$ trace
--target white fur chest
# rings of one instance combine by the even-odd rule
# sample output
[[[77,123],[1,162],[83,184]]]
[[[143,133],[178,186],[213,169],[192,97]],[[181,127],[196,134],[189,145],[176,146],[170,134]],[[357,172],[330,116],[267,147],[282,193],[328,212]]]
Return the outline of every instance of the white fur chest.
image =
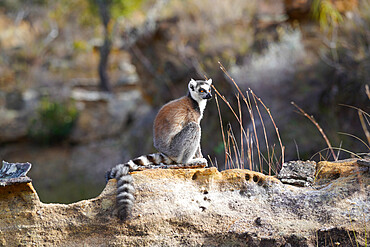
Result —
[[[203,115],[203,113],[205,109],[207,102],[207,100],[202,100],[198,101],[198,103],[200,111],[200,114],[199,123],[201,119],[202,119]]]

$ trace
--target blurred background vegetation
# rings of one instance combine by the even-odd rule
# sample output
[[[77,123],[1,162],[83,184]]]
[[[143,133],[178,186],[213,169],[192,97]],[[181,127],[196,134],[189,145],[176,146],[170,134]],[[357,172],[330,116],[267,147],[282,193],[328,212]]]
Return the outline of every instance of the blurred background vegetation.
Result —
[[[221,130],[217,105],[214,100],[209,102],[202,123],[202,150],[220,170],[240,166],[274,174],[281,164],[283,157],[275,127],[263,105],[249,94],[253,121],[247,103],[240,98],[240,111],[238,107],[238,91],[231,79],[218,67],[221,62],[246,98],[249,87],[260,98],[269,110],[277,126],[284,149],[284,160],[333,159],[326,142],[314,124],[291,105],[292,100],[316,120],[335,149],[335,155],[345,159],[352,155],[344,150],[356,153],[369,152],[369,115],[369,97],[364,86],[370,83],[370,2],[365,0],[228,0],[42,0],[1,0],[0,5],[0,158],[9,162],[30,162],[34,165],[29,174],[43,202],[72,202],[98,195],[104,187],[104,174],[109,168],[139,155],[154,152],[152,140],[152,123],[159,107],[170,100],[184,95],[190,79],[212,78],[215,86],[237,113],[242,115],[238,121],[223,99],[218,99],[223,129]],[[228,142],[230,149],[225,160],[225,146]],[[240,124],[246,136],[240,135]],[[269,144],[263,145],[266,136]],[[257,151],[258,140],[261,156]],[[226,135],[224,142],[222,132]]]

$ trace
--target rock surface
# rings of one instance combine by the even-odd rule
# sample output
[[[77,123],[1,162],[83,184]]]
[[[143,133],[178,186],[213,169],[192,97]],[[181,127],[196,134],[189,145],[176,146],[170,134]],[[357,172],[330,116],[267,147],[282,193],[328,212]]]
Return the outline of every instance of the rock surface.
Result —
[[[96,140],[101,140],[116,136],[120,134],[125,126],[127,121],[132,114],[140,107],[137,106],[143,104],[139,90],[134,90],[127,92],[121,92],[114,95],[97,91],[91,91],[79,89],[74,89],[72,92],[72,99],[77,102],[80,107],[81,107],[79,117],[70,138],[72,142],[79,143],[92,143]]]
[[[41,202],[31,183],[25,183],[0,187],[0,246],[29,246],[33,245],[76,246],[225,246],[336,246],[357,246],[365,246],[365,231],[369,229],[370,201],[369,196],[370,178],[368,169],[358,169],[357,161],[353,159],[352,163],[318,163],[319,173],[316,179],[317,184],[312,187],[299,187],[283,184],[276,178],[247,170],[234,169],[218,172],[216,168],[164,170],[160,169],[140,171],[133,174],[136,190],[136,201],[131,219],[121,223],[116,216],[115,205],[116,180],[110,180],[104,190],[98,197],[67,205],[59,204],[45,204]],[[331,167],[338,170],[352,165],[352,172],[342,173],[334,178],[328,179]],[[319,167],[327,167],[326,171]]]
[[[291,161],[283,164],[282,168],[279,174],[278,173],[278,178],[284,183],[293,185],[302,186],[310,186],[314,181],[316,165],[316,162],[312,161]]]

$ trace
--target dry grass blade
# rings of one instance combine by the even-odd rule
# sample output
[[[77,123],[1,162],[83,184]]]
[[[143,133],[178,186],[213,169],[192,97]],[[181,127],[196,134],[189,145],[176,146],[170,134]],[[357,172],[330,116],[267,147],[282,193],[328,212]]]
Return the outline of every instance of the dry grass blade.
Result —
[[[281,138],[276,124],[272,116],[270,109],[265,105],[261,99],[262,98],[257,97],[251,89],[249,89],[249,90],[254,97],[258,100],[265,109],[268,114],[275,129],[275,131],[277,135],[281,150],[281,157],[282,161],[281,162],[281,167],[283,163],[284,165],[285,160],[284,159],[285,147],[283,146]]]
[[[334,246],[334,245],[331,235],[329,234],[330,241],[332,246]]]
[[[338,132],[338,134],[345,135],[352,137],[358,140],[365,145],[368,150],[370,151],[370,146],[366,144],[367,143],[360,138],[354,135],[348,133]]]
[[[217,95],[222,99],[231,111],[235,117],[239,124],[241,129],[241,143],[243,143],[243,135],[246,139],[247,137],[247,136],[242,124],[242,119],[241,110],[239,107],[239,117],[237,114],[234,110],[231,105],[224,96],[220,94],[216,87],[212,85],[212,87],[216,93],[216,97],[215,97],[218,110],[220,118],[221,129],[222,129],[223,140],[225,147],[225,166],[228,166],[228,157],[231,157],[231,154],[229,149],[229,154],[227,157],[226,153],[229,148],[229,139],[227,143],[226,142],[225,135],[223,130],[222,119],[219,105]],[[241,156],[239,153],[239,157]],[[241,161],[244,162],[244,161],[245,160]],[[244,154],[244,149],[243,152]]]
[[[246,100],[244,95],[242,91],[240,89],[236,82],[234,80],[229,74],[225,68],[221,63],[222,62],[218,62],[220,66],[220,68],[225,74],[233,83],[234,85],[242,96],[244,100]]]
[[[362,127],[364,132],[369,145],[370,145],[370,134],[367,128],[364,118],[365,118],[363,113],[359,111],[358,110],[359,117],[361,124]]]
[[[237,165],[237,168],[241,169],[243,167],[242,165],[242,161],[240,159],[240,152],[237,145],[237,141],[236,141],[234,133],[233,133],[231,125],[229,123],[229,126],[228,135],[230,139],[233,146],[233,148],[235,156],[235,161]]]
[[[244,132],[240,131],[241,153],[241,157],[240,157],[243,168],[244,166],[244,146],[243,133]],[[240,125],[240,129],[244,129],[243,128],[242,119],[243,121],[242,114],[240,100],[239,94],[238,93],[237,97],[239,113]]]
[[[364,236],[365,240],[365,246],[368,246],[367,243],[368,240],[367,235],[366,222],[364,222],[365,238]],[[363,219],[367,219],[365,217],[364,211],[363,214]]]
[[[225,164],[229,164],[228,159],[231,159],[231,154],[230,139],[233,144],[234,154],[235,152],[235,158],[237,162],[238,168],[240,168],[244,167],[244,142],[243,133],[245,138],[249,141],[249,135],[246,134],[243,127],[242,121],[242,117],[240,101],[239,95],[236,96],[238,101],[238,105],[239,115],[238,117],[230,104],[223,95],[220,94],[217,89],[213,86],[214,89],[216,93],[216,97],[218,94],[219,96],[226,104],[232,112],[237,120],[239,124],[240,128],[241,143],[242,151],[241,153],[235,144],[237,143],[234,135],[232,131],[231,125],[229,125],[228,136],[228,140],[227,145],[224,140],[225,148],[225,150],[228,150],[228,154]],[[249,150],[254,145],[248,145],[248,149],[248,154],[252,155],[254,153],[253,152]],[[251,171],[252,169],[252,159],[250,155],[249,157],[249,164]],[[219,106],[218,107],[219,111],[219,115],[221,116]],[[222,123],[222,121],[220,118],[220,122]],[[221,124],[221,128],[223,129],[223,127]],[[218,106],[218,101],[217,104]]]
[[[267,134],[264,122],[260,111],[258,105],[255,95],[256,94],[252,94],[255,105],[255,107],[258,113],[262,127],[263,128],[264,136],[267,152],[267,156],[269,159],[270,155],[270,151],[268,141]],[[271,167],[272,163],[269,162],[268,164],[269,166],[269,173],[267,174],[271,175]]]
[[[232,107],[225,97],[219,93],[219,92],[213,84],[212,87],[215,91],[218,96],[223,100],[232,112],[236,118],[239,123],[240,121],[238,115],[237,115]]]
[[[309,115],[301,108],[293,102],[290,103],[294,106],[306,117],[315,125],[323,137],[334,159],[337,160],[337,157],[335,153],[329,140],[323,130],[314,118],[314,117]]]
[[[340,154],[342,147],[343,142],[341,140],[339,147],[339,151],[338,149],[337,156],[339,160]]]
[[[210,156],[211,155],[207,155],[207,157],[211,163],[211,167],[216,167],[218,170],[218,167],[216,165],[218,164],[215,165],[212,160]]]
[[[349,230],[346,230],[346,231],[348,235],[352,246],[354,246],[353,243],[352,238],[349,232]]]
[[[248,110],[252,123],[254,134],[256,142],[256,144],[258,155],[258,159],[260,167],[260,171],[262,172],[261,152],[260,151],[259,138],[258,138],[256,125],[253,112],[252,109],[252,105],[250,99],[249,94],[247,91],[247,96],[248,102],[245,102],[247,106]]]
[[[228,131],[227,149],[227,156],[229,161],[226,166],[227,169],[232,169],[234,166],[235,168],[234,164],[231,154],[232,154],[231,149],[230,140],[230,136]]]
[[[252,170],[252,150],[250,140],[250,132],[248,128],[247,131],[247,143],[248,157],[249,169]]]
[[[338,105],[343,106],[355,109],[359,111],[365,115],[365,116],[370,118],[370,114],[357,107],[349,105],[344,104],[340,104]],[[370,126],[370,123],[367,119],[367,122]]]
[[[271,157],[269,157],[269,163],[272,164],[273,164],[273,162],[275,154],[275,144],[270,148],[272,148]]]
[[[361,109],[357,107],[352,106],[344,104],[340,104],[338,105],[343,106],[355,109],[358,111],[359,117],[361,124],[362,127],[369,145],[370,145],[370,133],[367,128],[367,126],[368,124],[370,127],[370,122],[368,118],[370,118],[370,114],[369,114]],[[368,96],[370,96],[368,91],[369,89],[368,85],[365,86],[367,86],[366,88]],[[367,123],[367,125],[365,124]]]
[[[358,243],[358,242],[357,238],[356,233],[352,224],[352,220],[351,215],[349,212],[350,223],[353,230],[353,233],[355,241],[357,247],[359,246]]]
[[[299,149],[296,141],[294,138],[295,148],[296,146],[297,156],[298,160],[300,160],[300,158]]]
[[[223,140],[225,155],[225,166],[227,163],[227,149],[226,145],[225,136],[223,128],[222,118],[219,105],[217,96],[216,94],[215,99],[218,111],[220,123],[222,136]]]
[[[259,169],[262,173],[262,169],[263,160],[267,162],[269,166],[269,174],[271,174],[272,166],[270,160],[273,161],[275,157],[270,157],[270,152],[268,143],[267,134],[266,130],[261,113],[258,107],[257,100],[261,103],[267,112],[273,124],[280,144],[281,152],[281,164],[285,163],[284,162],[284,156],[285,148],[282,143],[280,135],[278,129],[270,111],[262,101],[262,100],[255,95],[252,90],[250,90],[251,94],[252,94],[256,109],[260,118],[264,134],[266,146],[268,153],[267,160],[263,155],[260,149],[260,144],[257,132],[256,122],[254,117],[251,99],[250,100],[249,93],[250,92],[246,92],[247,95],[245,96],[235,81],[226,70],[224,66],[219,62],[220,68],[225,74],[232,82],[237,90],[239,94],[237,96],[239,111],[239,117],[232,108],[228,101],[213,87],[215,91],[220,97],[228,106],[231,110],[239,123],[242,131],[241,136],[241,145],[243,145],[243,134],[246,138],[248,147],[248,158],[249,166],[251,169],[253,162],[253,142],[255,139],[255,146],[257,150],[258,154]],[[253,133],[254,137],[249,133],[249,128],[247,136],[243,128],[241,111],[240,102],[240,96],[241,96],[247,107],[250,117],[253,129]],[[242,162],[244,161],[244,147],[241,147],[242,153],[239,157],[243,157]]]
[[[325,148],[317,152],[313,155],[311,156],[310,160],[314,160],[313,159],[316,155],[320,155],[320,160],[328,161],[327,160],[327,158],[324,158],[321,153],[321,152],[330,150],[331,151],[329,147],[327,148]],[[332,147],[333,150],[339,150],[347,153],[352,155],[354,157],[361,159],[361,156],[360,156],[355,153],[345,149],[341,148]]]
[[[369,85],[365,85],[365,90],[367,95],[370,101],[370,92]]]

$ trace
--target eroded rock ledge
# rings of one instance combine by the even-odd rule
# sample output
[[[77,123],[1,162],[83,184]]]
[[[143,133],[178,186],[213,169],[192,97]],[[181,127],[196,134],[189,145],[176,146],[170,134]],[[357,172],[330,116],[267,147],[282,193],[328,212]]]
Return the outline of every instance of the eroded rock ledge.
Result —
[[[116,185],[115,180],[110,180],[103,192],[95,198],[67,205],[61,204],[45,204],[40,201],[36,192],[30,182],[0,187],[0,246],[54,246],[177,246],[181,245],[196,246],[330,246],[334,245],[347,246],[365,246],[365,231],[369,232],[370,190],[369,167],[359,165],[356,159],[342,162],[319,162],[317,169],[317,173],[314,187],[297,187],[281,183],[278,179],[247,170],[236,169],[219,172],[215,168],[167,170],[148,170],[134,173],[136,192],[136,202],[131,220],[120,223],[115,214],[115,197]]]

